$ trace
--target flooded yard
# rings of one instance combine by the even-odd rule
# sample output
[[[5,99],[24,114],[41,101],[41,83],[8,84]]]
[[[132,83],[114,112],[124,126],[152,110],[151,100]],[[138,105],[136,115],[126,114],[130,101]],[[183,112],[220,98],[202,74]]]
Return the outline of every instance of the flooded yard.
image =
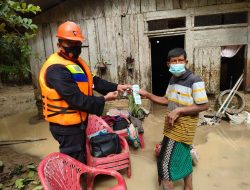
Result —
[[[200,157],[198,165],[194,167],[193,178],[194,190],[220,190],[224,189],[231,190],[250,190],[250,156],[249,152],[250,142],[250,126],[243,125],[239,126],[235,126],[231,125],[227,122],[223,121],[220,125],[212,126],[202,126],[198,127],[194,142],[195,147]],[[132,164],[132,177],[128,179],[125,172],[121,172],[125,179],[129,190],[158,190],[162,189],[158,185],[157,177],[156,160],[154,152],[154,147],[162,138],[163,123],[165,107],[153,105],[150,115],[144,121],[144,126],[145,132],[144,136],[145,142],[145,148],[136,150],[130,147]],[[48,140],[9,146],[4,148],[12,148],[20,154],[26,154],[39,157],[41,159],[49,153],[58,151],[58,145],[49,132],[48,123],[43,121],[34,124],[30,124],[30,118],[36,114],[36,110],[32,109],[21,113],[0,119],[0,140],[23,139],[35,139],[46,138]],[[96,189],[105,189],[110,183],[114,184],[111,178],[98,177],[96,181]],[[182,190],[182,180],[175,183],[176,190]],[[0,155],[0,161],[5,155]]]

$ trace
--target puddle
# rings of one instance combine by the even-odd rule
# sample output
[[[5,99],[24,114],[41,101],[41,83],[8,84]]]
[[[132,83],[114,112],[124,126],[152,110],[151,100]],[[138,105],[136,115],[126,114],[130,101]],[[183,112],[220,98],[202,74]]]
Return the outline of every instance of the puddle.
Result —
[[[47,122],[40,122],[36,124],[29,124],[29,121],[32,116],[34,116],[35,110],[28,110],[28,111],[18,114],[0,119],[0,139],[3,140],[14,140],[19,139],[17,140],[36,139],[47,138],[47,140],[28,143],[23,144],[11,145],[11,147],[15,149],[17,152],[31,154],[29,155],[34,155],[42,158],[43,157],[48,154],[52,152],[58,151],[57,142],[55,141],[50,133],[49,128]]]

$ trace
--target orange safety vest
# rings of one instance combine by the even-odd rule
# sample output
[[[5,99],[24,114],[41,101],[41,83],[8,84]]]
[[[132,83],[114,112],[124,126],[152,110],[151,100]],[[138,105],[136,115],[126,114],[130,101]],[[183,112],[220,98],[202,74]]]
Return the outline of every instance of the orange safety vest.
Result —
[[[54,64],[60,64],[65,66],[71,73],[74,80],[77,84],[81,92],[88,96],[92,96],[93,92],[92,85],[93,87],[93,81],[92,74],[88,66],[85,61],[78,57],[78,61],[82,67],[82,68],[77,64],[58,55],[58,53],[55,53],[49,57],[42,67],[40,72],[39,81],[41,89],[41,93],[43,102],[43,113],[47,121],[60,124],[65,126],[70,125],[78,124],[86,120],[87,114],[86,112],[82,112],[78,110],[74,110],[70,109],[68,103],[62,99],[62,97],[58,94],[56,90],[48,87],[46,83],[45,77],[46,71],[48,67]]]

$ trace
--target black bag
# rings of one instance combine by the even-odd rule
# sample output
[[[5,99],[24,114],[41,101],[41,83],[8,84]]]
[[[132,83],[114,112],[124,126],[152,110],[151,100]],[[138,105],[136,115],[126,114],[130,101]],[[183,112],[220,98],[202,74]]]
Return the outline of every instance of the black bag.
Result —
[[[106,134],[98,135],[91,138],[90,141],[92,151],[92,155],[95,157],[104,157],[111,154],[118,154],[121,152],[121,148],[119,136],[115,133],[108,133]]]
[[[113,126],[113,130],[114,130],[117,131],[115,130],[120,130],[128,128],[129,124],[129,123],[126,119],[122,118],[118,118],[120,119],[116,120]]]

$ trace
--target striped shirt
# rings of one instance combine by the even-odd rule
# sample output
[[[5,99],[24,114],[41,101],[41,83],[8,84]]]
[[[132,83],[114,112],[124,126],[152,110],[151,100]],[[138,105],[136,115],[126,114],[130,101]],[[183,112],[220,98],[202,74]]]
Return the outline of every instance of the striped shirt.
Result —
[[[178,107],[188,106],[194,104],[203,104],[208,102],[208,100],[205,89],[205,85],[203,81],[199,77],[195,75],[188,69],[182,76],[178,77],[171,77],[165,96],[168,100],[168,110],[171,111]],[[165,125],[164,130],[164,135],[173,140],[178,142],[182,142],[188,144],[192,144],[198,120],[198,115],[188,115],[186,116],[182,116],[178,118],[175,122],[173,127]]]

